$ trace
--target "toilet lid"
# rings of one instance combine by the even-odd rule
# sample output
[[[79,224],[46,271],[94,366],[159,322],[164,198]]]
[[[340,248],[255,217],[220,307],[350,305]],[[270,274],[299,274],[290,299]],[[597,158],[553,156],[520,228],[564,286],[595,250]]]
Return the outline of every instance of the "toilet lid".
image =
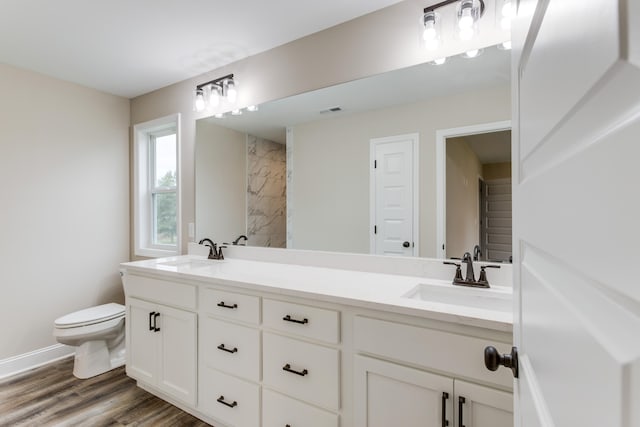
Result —
[[[125,316],[125,308],[123,305],[115,303],[109,303],[102,305],[92,307],[71,313],[56,319],[54,323],[56,327],[63,328],[69,328],[89,325],[106,321],[116,318]]]

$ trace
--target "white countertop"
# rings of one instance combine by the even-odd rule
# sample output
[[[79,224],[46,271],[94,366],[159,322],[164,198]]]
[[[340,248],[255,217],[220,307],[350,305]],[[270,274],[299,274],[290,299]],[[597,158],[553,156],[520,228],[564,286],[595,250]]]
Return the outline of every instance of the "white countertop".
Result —
[[[419,277],[365,272],[238,259],[226,259],[222,261],[208,260],[202,256],[186,255],[181,256],[122,263],[122,267],[131,272],[148,272],[178,279],[190,279],[242,289],[266,292],[358,307],[415,316],[507,332],[512,332],[513,312],[508,312],[455,304],[402,297],[421,283],[449,292],[453,285],[448,281]],[[479,293],[489,291],[509,296],[512,288],[494,287],[490,290],[456,287],[455,292]]]

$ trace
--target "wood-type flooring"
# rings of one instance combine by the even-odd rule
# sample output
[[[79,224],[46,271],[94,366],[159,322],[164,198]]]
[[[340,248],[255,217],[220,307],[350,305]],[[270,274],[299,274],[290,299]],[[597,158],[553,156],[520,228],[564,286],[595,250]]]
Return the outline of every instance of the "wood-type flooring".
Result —
[[[60,361],[0,380],[0,426],[86,426],[90,427],[109,426],[205,426],[209,425],[172,405],[137,387],[135,381],[125,375],[124,366],[93,378],[80,380],[73,376],[73,358],[67,358]]]

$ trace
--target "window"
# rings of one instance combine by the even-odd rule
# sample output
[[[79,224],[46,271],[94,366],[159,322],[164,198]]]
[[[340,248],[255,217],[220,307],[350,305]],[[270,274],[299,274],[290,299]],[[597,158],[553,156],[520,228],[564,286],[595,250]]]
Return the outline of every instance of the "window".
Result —
[[[160,257],[179,254],[180,242],[180,204],[178,163],[179,155],[179,114],[139,124],[134,126],[134,215],[135,255],[140,256]]]

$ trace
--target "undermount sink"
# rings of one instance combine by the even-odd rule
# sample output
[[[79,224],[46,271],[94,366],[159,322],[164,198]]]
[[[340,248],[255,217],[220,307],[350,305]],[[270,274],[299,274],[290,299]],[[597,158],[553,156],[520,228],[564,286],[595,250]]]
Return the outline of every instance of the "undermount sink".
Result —
[[[504,312],[511,312],[513,308],[512,305],[512,290],[509,288],[474,288],[451,285],[423,284],[419,284],[401,297],[417,300],[482,309]]]
[[[220,260],[200,259],[182,259],[180,260],[170,261],[158,263],[158,265],[174,267],[195,268],[206,267],[210,266],[215,265],[221,262]]]

